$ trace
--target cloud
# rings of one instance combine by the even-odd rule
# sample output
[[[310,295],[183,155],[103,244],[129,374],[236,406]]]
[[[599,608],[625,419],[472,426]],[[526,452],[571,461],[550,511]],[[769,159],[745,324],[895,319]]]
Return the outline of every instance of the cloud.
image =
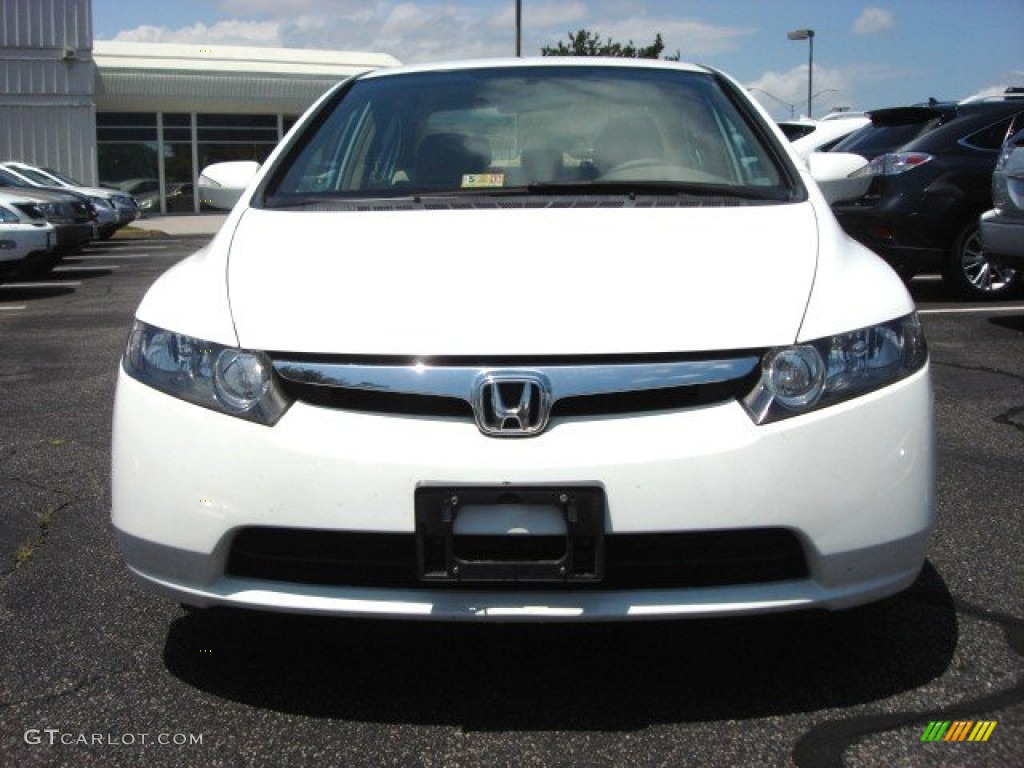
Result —
[[[964,98],[965,101],[985,99],[985,98],[1003,96],[1008,86],[1004,84],[1002,85],[993,85],[979,89],[978,91]]]
[[[756,80],[744,84],[755,98],[777,119],[786,119],[806,115],[807,99],[808,71],[806,64],[782,73],[767,71]],[[849,107],[851,103],[847,78],[841,71],[815,66],[814,73],[812,108],[815,116],[819,117],[838,107]]]
[[[661,33],[665,45],[665,53],[674,55],[678,49],[684,60],[698,60],[738,48],[746,37],[754,34],[755,30],[748,28],[718,26],[690,19],[677,19],[640,16],[634,18],[602,21],[598,19],[585,26],[605,38],[610,37],[621,42],[632,40],[639,45],[646,45],[653,42],[656,34]]]
[[[224,16],[235,17],[239,16],[252,17],[287,18],[300,16],[321,14],[330,15],[344,15],[368,9],[381,4],[364,0],[212,0],[211,5],[215,5]],[[325,13],[325,9],[329,9],[329,14]]]
[[[522,22],[524,29],[547,30],[554,27],[563,28],[567,31],[571,28],[575,29],[584,26],[590,12],[585,3],[577,1],[567,2],[523,5]],[[514,24],[515,10],[512,2],[505,4],[504,10],[495,17],[502,23]]]
[[[175,29],[146,25],[120,32],[113,38],[118,41],[160,43],[213,43],[262,47],[280,47],[282,43],[279,24],[273,21],[257,22],[234,20],[226,20],[209,25],[198,23],[189,27]]]
[[[867,7],[855,21],[853,27],[854,34],[862,36],[882,33],[892,28],[895,23],[894,14],[888,10],[876,7]]]
[[[408,63],[514,55],[515,44],[514,3],[497,4],[446,0],[368,2],[352,0],[217,0],[217,7],[235,17],[207,25],[201,23],[183,27],[145,26],[119,32],[114,39],[139,42],[212,43],[260,46],[384,52]],[[697,60],[739,47],[754,29],[717,26],[690,19],[666,18],[610,12],[606,4],[576,0],[531,0],[523,9],[523,54],[528,56],[539,55],[541,48],[565,39],[566,33],[583,27],[604,37],[647,46],[660,31],[668,54],[680,51],[684,59]]]

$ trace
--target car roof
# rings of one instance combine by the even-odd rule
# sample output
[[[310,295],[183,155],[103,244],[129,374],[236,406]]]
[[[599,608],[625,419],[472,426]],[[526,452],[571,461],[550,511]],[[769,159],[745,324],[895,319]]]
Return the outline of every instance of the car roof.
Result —
[[[942,102],[932,99],[927,103],[868,111],[871,123],[859,129],[844,140],[837,149],[863,154],[868,150],[874,155],[895,151],[935,151],[939,148],[955,144],[966,136],[1024,110],[1024,98],[1000,98],[983,101],[960,103]],[[890,130],[888,137],[883,137],[882,130]]]
[[[889,126],[922,123],[938,118],[949,118],[957,115],[957,108],[955,104],[937,104],[917,105],[870,110],[867,114],[872,124],[878,126],[882,125]]]
[[[361,75],[359,79],[373,79],[413,73],[464,71],[483,69],[517,69],[571,67],[586,68],[661,69],[711,74],[714,70],[696,64],[655,59],[640,59],[616,57],[594,57],[548,56],[543,57],[479,59],[407,65],[375,69]]]
[[[917,137],[905,146],[909,149],[916,149],[942,146],[959,141],[967,136],[983,129],[1017,113],[1024,112],[1024,100],[1016,99],[1010,99],[1002,101],[976,102],[957,105],[954,112],[940,120],[939,124]]]
[[[1001,116],[1024,110],[1024,99],[1016,98],[1000,98],[994,100],[963,102],[940,102],[933,100],[926,104],[921,104],[872,110],[866,113],[875,125],[893,125],[917,123],[940,117],[945,123],[955,118],[991,115]]]

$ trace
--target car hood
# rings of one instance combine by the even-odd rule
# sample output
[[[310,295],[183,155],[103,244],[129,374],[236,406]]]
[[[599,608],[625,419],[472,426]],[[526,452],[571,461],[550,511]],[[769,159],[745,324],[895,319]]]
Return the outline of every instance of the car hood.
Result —
[[[3,192],[10,194],[15,194],[24,199],[40,202],[71,202],[82,201],[83,196],[50,188],[30,187],[4,187]]]
[[[129,197],[128,193],[123,192],[107,188],[87,187],[66,187],[70,190],[94,197],[100,197],[111,201],[115,196],[122,197]]]
[[[812,204],[801,203],[726,207],[481,209],[320,211],[245,210],[232,234],[228,262],[228,296],[240,346],[250,349],[325,354],[433,356],[622,354],[757,348],[790,343],[796,338],[814,279],[819,234]]]

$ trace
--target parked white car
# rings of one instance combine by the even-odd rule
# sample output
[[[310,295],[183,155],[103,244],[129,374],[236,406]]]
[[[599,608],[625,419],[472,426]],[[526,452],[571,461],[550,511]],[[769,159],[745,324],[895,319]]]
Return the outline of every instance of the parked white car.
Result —
[[[826,119],[816,120],[805,118],[798,121],[792,121],[781,126],[787,135],[792,136],[791,145],[796,154],[806,160],[813,152],[826,151],[851,133],[871,122],[867,116],[860,114],[834,113]]]
[[[704,67],[662,61],[545,58],[394,68],[353,77],[325,95],[255,174],[212,243],[156,280],[138,308],[118,378],[113,428],[112,521],[129,569],[145,583],[181,603],[327,614],[454,620],[604,620],[756,613],[814,607],[840,609],[882,598],[912,585],[923,565],[934,520],[934,440],[929,362],[923,332],[903,283],[879,258],[843,234],[808,170],[794,162],[777,127],[736,81]]]
[[[52,224],[48,223],[37,202],[23,198],[17,195],[0,192],[0,277],[9,272],[14,271],[34,256],[49,253],[56,246],[56,231]]]
[[[229,161],[208,165],[203,171],[198,180],[199,199],[201,204],[219,210],[231,210],[238,198],[240,189],[244,187],[259,168],[259,164],[252,161]]]

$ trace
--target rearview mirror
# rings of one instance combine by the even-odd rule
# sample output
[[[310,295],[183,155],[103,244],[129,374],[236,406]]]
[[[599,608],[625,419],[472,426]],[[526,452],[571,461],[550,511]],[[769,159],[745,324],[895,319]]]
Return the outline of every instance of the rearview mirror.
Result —
[[[829,204],[854,200],[866,194],[873,177],[866,172],[868,160],[860,155],[849,153],[815,152],[808,157],[808,165],[810,172]]]
[[[260,164],[253,161],[229,161],[210,165],[203,169],[198,181],[198,190],[201,203],[210,207],[222,210],[230,210],[237,202],[260,168]]]

